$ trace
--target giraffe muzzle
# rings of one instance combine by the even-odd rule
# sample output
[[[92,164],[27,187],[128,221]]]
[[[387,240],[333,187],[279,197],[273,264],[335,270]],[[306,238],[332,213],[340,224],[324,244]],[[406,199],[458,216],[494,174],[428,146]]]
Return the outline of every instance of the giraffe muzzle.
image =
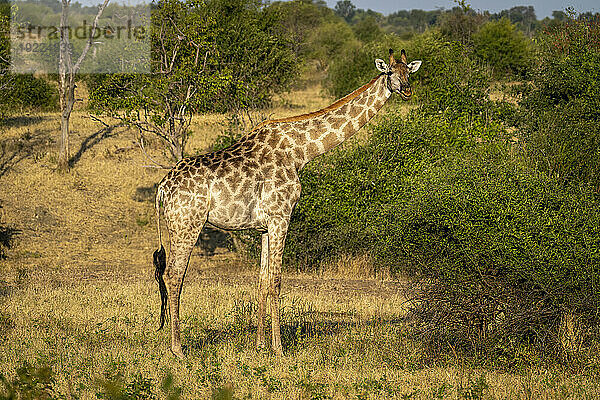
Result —
[[[412,91],[410,87],[402,87],[398,92],[404,100],[408,100],[412,95]]]

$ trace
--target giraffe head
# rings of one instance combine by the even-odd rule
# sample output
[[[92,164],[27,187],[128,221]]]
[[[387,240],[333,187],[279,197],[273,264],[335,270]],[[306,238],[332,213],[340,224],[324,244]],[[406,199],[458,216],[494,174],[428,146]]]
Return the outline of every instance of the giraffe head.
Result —
[[[375,59],[376,69],[388,76],[387,81],[388,89],[392,92],[400,94],[403,100],[407,100],[411,97],[412,93],[409,81],[410,74],[415,72],[420,68],[422,61],[413,61],[408,64],[404,48],[401,52],[400,60],[395,60],[392,48],[389,50],[390,60],[388,65],[381,59]]]

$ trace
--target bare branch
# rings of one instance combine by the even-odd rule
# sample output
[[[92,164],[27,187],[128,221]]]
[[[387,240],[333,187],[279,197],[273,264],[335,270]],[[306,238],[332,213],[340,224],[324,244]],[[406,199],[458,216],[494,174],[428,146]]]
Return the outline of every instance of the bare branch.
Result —
[[[71,73],[73,75],[77,73],[92,44],[93,38],[95,34],[97,27],[98,21],[104,10],[110,0],[104,0],[103,4],[99,7],[98,12],[95,17],[89,37],[83,50],[79,58],[76,63],[72,68]]]
[[[138,143],[139,146],[145,156],[154,166],[151,166],[154,168],[169,169],[173,168],[170,166],[166,166],[161,164],[157,162],[149,156],[145,149],[142,135],[140,135],[140,139]],[[146,165],[143,167],[152,167]]]

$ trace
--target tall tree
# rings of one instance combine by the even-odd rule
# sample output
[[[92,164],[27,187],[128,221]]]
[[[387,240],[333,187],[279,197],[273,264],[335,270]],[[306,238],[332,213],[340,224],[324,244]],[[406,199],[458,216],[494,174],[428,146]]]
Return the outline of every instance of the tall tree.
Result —
[[[59,49],[58,74],[59,78],[59,94],[61,114],[61,126],[60,147],[58,161],[59,168],[63,170],[68,170],[70,157],[69,152],[69,128],[70,118],[75,101],[75,78],[81,67],[83,61],[91,48],[93,39],[96,33],[98,21],[104,10],[108,4],[110,0],[105,0],[99,7],[83,50],[74,64],[72,58],[72,51],[69,38],[70,32],[68,21],[69,11],[71,0],[61,0],[60,38]]]
[[[354,16],[356,12],[356,8],[350,0],[339,0],[336,4],[334,9],[337,15],[343,18],[348,22],[350,22]]]
[[[157,2],[152,14],[151,37],[152,53],[150,74],[114,74],[105,76],[100,84],[93,88],[90,97],[90,104],[99,114],[106,113],[138,129],[142,144],[144,135],[149,134],[157,136],[163,140],[170,155],[175,161],[184,158],[185,147],[190,134],[189,129],[193,115],[202,108],[207,99],[213,98],[221,91],[228,80],[227,74],[212,74],[207,71],[207,65],[213,64],[216,51],[209,41],[210,34],[214,29],[215,21],[211,18],[205,18],[197,11],[206,5],[202,0],[162,0]]]
[[[277,8],[265,7],[257,0],[159,0],[152,11],[152,62],[150,74],[125,75],[119,74],[104,77],[90,92],[90,105],[100,114],[109,114],[137,128],[141,137],[146,134],[161,137],[172,160],[184,158],[191,119],[196,113],[208,111],[237,111],[254,106],[259,107],[268,104],[272,94],[286,88],[298,69],[298,63],[292,51]]]

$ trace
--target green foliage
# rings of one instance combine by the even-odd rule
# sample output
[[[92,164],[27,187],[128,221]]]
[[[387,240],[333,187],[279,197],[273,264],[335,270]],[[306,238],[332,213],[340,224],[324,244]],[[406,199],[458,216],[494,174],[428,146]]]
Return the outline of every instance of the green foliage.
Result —
[[[294,213],[286,250],[289,262],[304,263],[309,266],[340,254],[370,254],[378,265],[423,281],[413,315],[419,336],[434,343],[445,342],[473,354],[502,356],[507,361],[517,351],[519,343],[528,343],[534,334],[536,350],[551,354],[560,353],[556,338],[556,322],[567,308],[574,311],[591,324],[595,323],[594,311],[600,302],[597,267],[600,263],[600,221],[600,213],[590,192],[563,188],[555,181],[528,171],[520,158],[512,158],[510,146],[500,143],[477,144],[464,122],[457,122],[455,127],[437,119],[416,114],[403,121],[401,116],[390,116],[374,129],[372,138],[366,146],[340,151],[308,167],[302,175],[304,195]]]
[[[500,76],[510,73],[522,75],[527,72],[532,61],[532,52],[530,49],[529,41],[507,18],[503,18],[498,21],[489,22],[482,26],[480,30],[473,35],[474,54],[491,65],[497,75]]]
[[[342,18],[347,22],[350,22],[354,16],[356,12],[356,8],[350,0],[341,0],[336,3],[334,10],[336,14]]]
[[[54,109],[57,105],[57,98],[56,91],[45,79],[35,77],[31,75],[17,75],[10,73],[10,8],[11,2],[0,0],[0,123],[3,116],[9,115],[17,110],[30,109]]]
[[[259,0],[209,0],[202,9],[204,18],[213,18],[216,22],[211,31],[214,48],[218,50],[218,57],[213,67],[214,71],[231,73],[233,84],[220,102],[225,110],[235,105],[230,98],[238,98],[241,105],[262,106],[268,104],[271,95],[286,89],[295,77],[298,70],[291,49],[290,39],[280,28],[282,13],[276,8],[264,8]]]
[[[367,16],[359,21],[352,27],[357,38],[363,42],[371,42],[382,39],[384,32],[381,30],[377,21],[373,16]]]
[[[0,85],[5,84],[7,86],[2,92],[3,103],[0,108],[11,109],[25,109],[30,108],[47,110],[56,108],[58,100],[55,88],[44,78],[39,78],[29,75],[18,74],[18,75],[8,74],[0,78]]]
[[[455,7],[448,12],[442,14],[438,19],[438,23],[441,33],[450,40],[458,42],[469,47],[472,43],[472,37],[487,20],[487,16],[475,11],[463,0],[459,2],[459,7]]]
[[[447,41],[435,31],[420,36],[412,41],[407,48],[407,53],[411,59],[425,60],[422,67],[412,78],[415,89],[416,98],[428,114],[445,113],[452,116],[467,115],[472,116],[486,113],[491,105],[487,95],[491,82],[491,75],[489,70],[481,63],[471,58],[464,46],[455,41]]]
[[[340,58],[347,60],[347,52],[352,51],[360,46],[360,42],[355,37],[354,32],[347,23],[337,20],[325,22],[314,29],[312,34],[308,37],[308,56],[313,59],[317,60],[321,69],[326,69],[329,65],[333,65],[337,64]]]
[[[295,55],[303,61],[309,58],[314,60],[321,52],[321,48],[314,43],[320,39],[318,32],[325,25],[333,21],[340,22],[331,9],[328,8],[322,3],[303,0],[296,0],[294,1],[280,1],[272,3],[268,7],[274,12],[278,14],[280,18],[278,26],[282,36],[288,38],[288,43]]]
[[[600,163],[600,71],[597,66],[600,62],[600,19],[579,20],[572,17],[567,21],[544,32],[536,39],[539,45],[538,64],[533,76],[532,84],[524,92],[522,104],[523,113],[521,117],[523,131],[532,163],[538,169],[566,183],[589,184],[600,189],[600,173],[597,167]]]
[[[112,376],[109,372],[108,376],[103,379],[98,380],[97,383],[101,388],[100,392],[96,393],[96,398],[110,400],[147,400],[151,399],[164,398],[168,400],[179,400],[181,397],[182,389],[174,384],[174,379],[172,374],[168,373],[163,380],[160,386],[160,396],[157,392],[157,384],[153,379],[145,377],[140,373],[136,374],[129,380],[118,374]]]
[[[53,390],[54,380],[54,374],[51,367],[34,367],[27,363],[16,370],[16,376],[11,380],[2,373],[0,373],[0,399],[5,400],[21,399],[19,400],[49,399],[47,400],[58,398]]]
[[[423,69],[414,77],[415,93],[421,106],[407,115],[392,113],[372,128],[372,135],[366,144],[337,151],[309,165],[302,173],[303,195],[293,214],[285,255],[288,262],[313,270],[326,260],[345,254],[371,254],[378,266],[422,280],[412,314],[419,337],[430,343],[450,343],[454,350],[510,362],[534,362],[535,357],[524,356],[523,346],[534,349],[533,354],[558,355],[563,351],[557,339],[557,323],[568,309],[592,326],[597,323],[594,311],[600,302],[597,270],[600,260],[600,216],[593,193],[585,188],[565,187],[554,176],[541,175],[529,168],[529,152],[519,153],[507,141],[506,123],[519,117],[510,104],[490,101],[488,95],[491,79],[490,71],[469,56],[460,43],[445,41],[434,31],[415,39],[408,48],[410,59],[424,59]],[[464,396],[480,396],[483,388],[479,383]],[[580,124],[596,112],[589,109]],[[575,134],[585,133],[581,124]]]
[[[507,10],[503,10],[496,14],[492,15],[492,19],[500,20],[504,18],[508,19],[511,23],[516,25],[519,29],[528,34],[532,32],[539,26],[533,6],[516,6]]]
[[[189,128],[191,117],[198,112],[236,110],[267,105],[272,95],[287,88],[298,71],[286,32],[280,25],[282,11],[276,7],[265,7],[257,0],[218,0],[196,1],[165,0],[158,3],[152,14],[152,74],[95,75],[90,78],[90,105],[97,113],[107,113],[135,126],[143,133],[153,133],[165,140],[174,159],[182,159],[190,132]]]

